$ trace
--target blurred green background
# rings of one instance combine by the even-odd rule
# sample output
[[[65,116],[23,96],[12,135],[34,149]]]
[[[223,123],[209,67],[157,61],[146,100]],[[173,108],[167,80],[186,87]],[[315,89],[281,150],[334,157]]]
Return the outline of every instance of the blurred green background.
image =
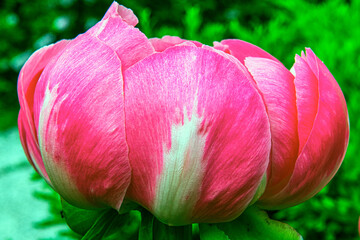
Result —
[[[305,239],[358,239],[357,222],[360,211],[360,165],[357,160],[359,155],[360,101],[360,0],[319,0],[315,1],[299,0],[292,1],[256,0],[231,2],[210,0],[198,1],[191,0],[151,1],[118,1],[133,10],[140,20],[138,27],[149,37],[161,37],[165,35],[174,35],[211,45],[213,41],[220,41],[226,38],[238,38],[252,43],[261,47],[283,62],[286,67],[291,68],[295,54],[300,54],[304,47],[310,47],[327,66],[339,83],[347,101],[351,125],[350,142],[345,159],[339,171],[332,181],[314,198],[295,207],[279,211],[270,212],[271,217],[288,223],[299,231]],[[19,0],[1,0],[0,5],[0,188],[1,193],[0,204],[3,208],[0,219],[0,239],[6,226],[7,232],[3,239],[31,239],[21,237],[32,232],[33,239],[77,239],[66,227],[60,215],[60,208],[57,195],[32,171],[23,154],[16,131],[18,104],[16,89],[18,72],[27,59],[36,49],[65,38],[70,39],[85,31],[99,21],[110,5],[112,1],[88,0],[35,0],[31,1]],[[15,220],[22,219],[24,226]]]

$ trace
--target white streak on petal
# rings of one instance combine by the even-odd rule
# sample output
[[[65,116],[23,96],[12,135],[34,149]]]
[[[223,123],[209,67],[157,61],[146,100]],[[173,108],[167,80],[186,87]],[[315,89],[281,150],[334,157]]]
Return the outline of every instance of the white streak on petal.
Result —
[[[163,169],[162,172],[158,177],[153,211],[160,220],[165,219],[169,225],[180,225],[188,222],[194,207],[199,197],[200,189],[205,167],[202,161],[206,142],[206,135],[200,135],[199,130],[202,119],[196,113],[196,103],[192,113],[191,119],[189,119],[186,108],[184,111],[184,118],[183,123],[172,126],[171,133],[171,146],[170,150],[164,143]]]
[[[76,186],[67,173],[65,165],[61,163],[61,149],[58,149],[59,144],[57,143],[58,139],[57,132],[58,134],[58,124],[57,120],[60,107],[62,103],[67,97],[69,95],[58,96],[58,84],[54,86],[50,91],[49,85],[48,83],[44,96],[44,98],[39,117],[38,133],[39,145],[43,161],[47,172],[53,187],[65,200],[73,204],[80,203],[82,204],[78,204],[84,207],[93,207],[91,206],[86,206],[87,201],[85,199],[79,192]]]
[[[106,26],[108,22],[108,19],[101,21],[101,25],[94,35],[96,37],[98,37],[102,32]]]
[[[295,78],[296,76],[296,74],[294,66],[292,66],[292,69],[291,67],[290,71]]]

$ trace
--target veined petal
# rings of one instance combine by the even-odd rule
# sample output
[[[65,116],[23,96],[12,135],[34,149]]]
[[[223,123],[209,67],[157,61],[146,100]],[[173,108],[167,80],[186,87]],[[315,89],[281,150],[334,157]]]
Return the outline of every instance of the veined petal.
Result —
[[[156,52],[161,52],[165,50],[170,47],[171,47],[185,43],[191,43],[198,47],[201,47],[202,45],[200,42],[194,41],[185,40],[180,38],[176,36],[169,36],[167,35],[161,38],[153,38],[149,39],[149,40],[153,46]]]
[[[128,159],[128,149],[126,143],[125,135],[123,83],[121,71],[121,63],[114,51],[97,39],[85,35],[81,35],[72,41],[60,57],[45,68],[35,91],[35,118],[40,148],[47,172],[55,190],[67,201],[81,208],[110,206],[116,209],[120,208],[125,192],[130,182],[131,171]]]
[[[128,14],[124,16],[132,16],[136,18],[132,11],[121,6],[114,2],[106,14],[102,21],[99,22],[86,33],[97,38],[114,50],[120,59],[122,64],[122,69],[123,71],[132,65],[144,58],[153,53],[154,49],[145,35],[138,29],[128,24],[127,19],[122,16],[121,13]]]
[[[268,171],[268,181],[265,192],[260,198],[260,202],[264,199],[271,197],[282,189],[287,183],[293,171],[298,153],[299,143],[297,130],[297,119],[296,96],[294,82],[294,76],[280,63],[267,58],[262,58],[246,57],[245,64],[255,81],[264,98],[270,122],[272,141],[271,159]]]
[[[295,165],[294,171],[287,186],[282,191],[267,202],[260,205],[269,209],[279,209],[293,206],[302,202],[312,197],[322,189],[332,178],[337,171],[344,157],[349,138],[349,129],[348,114],[345,99],[338,84],[324,64],[320,61],[310,49],[306,49],[306,56],[297,57],[294,67],[296,72],[295,81],[297,96],[304,96],[301,98],[297,98],[297,104],[299,116],[299,131],[304,128],[305,121],[300,121],[302,116],[306,116],[310,115],[306,106],[317,105],[317,110],[313,125],[299,155]],[[315,96],[304,97],[307,90],[318,87],[318,98]],[[305,140],[299,136],[300,143]],[[317,98],[317,102],[310,102]]]
[[[20,139],[25,151],[28,160],[34,167],[37,172],[50,184],[39,150],[38,141],[34,123],[33,114],[34,96],[35,88],[45,66],[60,53],[62,52],[69,42],[68,40],[63,40],[42,48],[35,52],[27,61],[20,72],[18,82],[18,96],[21,109],[19,113],[19,119],[18,117]]]
[[[267,58],[280,63],[281,64],[277,59],[267,52],[260,48],[250,43],[241,40],[233,39],[228,39],[220,41],[222,42],[218,43],[215,44],[215,48],[222,50],[226,52],[230,50],[231,55],[235,56],[243,65],[246,57],[256,57]],[[226,46],[220,46],[220,44],[224,45]]]
[[[133,172],[132,181],[126,197],[139,203],[148,209],[163,222],[174,225],[188,224],[192,222],[211,222],[228,221],[240,215],[252,200],[259,186],[268,164],[270,149],[270,129],[265,107],[261,97],[244,67],[240,68],[232,61],[216,52],[201,48],[186,46],[170,47],[165,52],[152,55],[139,62],[124,72],[125,86],[125,107],[127,140],[129,147],[129,157]]]

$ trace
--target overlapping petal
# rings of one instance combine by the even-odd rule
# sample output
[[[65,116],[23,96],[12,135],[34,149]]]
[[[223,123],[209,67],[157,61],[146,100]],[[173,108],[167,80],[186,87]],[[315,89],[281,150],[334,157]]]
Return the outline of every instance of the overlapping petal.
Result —
[[[258,87],[264,98],[270,122],[272,142],[272,148],[270,165],[268,171],[268,182],[266,190],[260,199],[265,199],[271,197],[282,189],[288,182],[294,168],[298,153],[299,148],[296,100],[296,96],[294,82],[294,76],[280,63],[269,58],[247,57],[245,60],[245,65],[253,77]]]
[[[244,64],[245,58],[248,57],[258,57],[270,59],[274,61],[278,62],[281,64],[277,59],[267,52],[256,46],[250,43],[241,40],[235,39],[225,39],[227,40],[223,40],[219,43],[215,43],[214,46],[215,48],[229,53],[235,57],[243,64]]]
[[[348,143],[349,135],[349,126],[347,109],[344,97],[336,81],[326,67],[315,55],[310,49],[306,49],[306,55],[296,56],[296,61],[294,66],[295,72],[295,83],[299,123],[298,125],[299,133],[300,150],[293,173],[286,187],[279,193],[259,203],[263,207],[271,209],[278,209],[292,206],[300,203],[312,197],[322,189],[332,178],[340,166],[345,154]]]
[[[20,72],[18,82],[18,94],[20,106],[19,119],[18,117],[19,127],[20,139],[25,151],[27,158],[41,176],[50,184],[41,156],[38,145],[38,142],[33,116],[34,92],[40,76],[43,70],[48,63],[60,53],[61,53],[69,42],[70,41],[64,40],[42,48],[35,52],[27,61]]]
[[[120,59],[122,64],[122,69],[123,71],[132,65],[144,58],[153,53],[154,49],[150,42],[145,35],[132,25],[130,26],[128,22],[132,23],[134,18],[137,19],[130,9],[127,9],[120,5],[114,2],[109,9],[102,21],[99,22],[86,33],[97,38],[114,50]]]
[[[252,200],[267,167],[270,148],[270,130],[265,108],[261,97],[255,88],[245,68],[240,68],[234,63],[216,52],[189,46],[170,47],[162,53],[155,54],[139,62],[124,72],[125,88],[126,129],[130,163],[133,170],[132,181],[126,196],[145,206],[164,222],[175,225],[179,225],[194,222],[215,222],[231,220],[240,214]]]
[[[97,39],[86,35],[82,35],[73,40],[58,59],[48,64],[41,76],[35,92],[35,109],[34,113],[40,148],[47,172],[55,190],[61,194],[68,202],[81,207],[96,207],[110,206],[119,209],[126,190],[130,182],[131,170],[127,156],[128,152],[125,137],[123,82],[121,71],[121,63],[115,52],[109,47]]]
[[[191,41],[179,38],[180,37],[174,36],[169,36],[167,35],[161,38],[153,38],[149,39],[149,40],[153,46],[156,52],[161,52],[167,49],[167,48],[182,44],[186,43],[189,45],[193,45],[199,47],[200,47],[203,45],[199,42],[195,41]]]

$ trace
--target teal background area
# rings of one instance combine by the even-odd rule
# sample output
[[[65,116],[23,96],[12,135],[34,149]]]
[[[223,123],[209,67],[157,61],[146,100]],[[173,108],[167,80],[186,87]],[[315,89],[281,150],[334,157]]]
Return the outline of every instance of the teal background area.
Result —
[[[138,0],[118,2],[134,10],[140,21],[138,27],[149,37],[161,37],[165,35],[176,35],[188,39],[197,40],[209,45],[226,38],[238,38],[252,43],[261,47],[283,62],[287,68],[291,68],[295,54],[300,54],[305,47],[310,47],[326,65],[337,80],[343,91],[347,102],[351,125],[350,142],[345,159],[336,176],[320,193],[310,200],[295,207],[269,213],[271,217],[288,223],[300,232],[305,239],[358,239],[357,224],[360,213],[360,189],[359,185],[360,173],[359,155],[360,101],[360,0],[322,0],[312,1],[308,0],[280,1],[273,0],[227,1],[206,0],[202,1],[187,0],[153,1]],[[27,59],[35,50],[64,38],[70,39],[85,31],[99,21],[110,5],[112,1],[88,0],[35,0],[31,1],[19,0],[2,0],[0,4],[0,191],[0,239],[78,239],[76,235],[69,231],[60,215],[59,197],[34,172],[22,151],[16,128],[19,107],[16,90],[18,72]]]

